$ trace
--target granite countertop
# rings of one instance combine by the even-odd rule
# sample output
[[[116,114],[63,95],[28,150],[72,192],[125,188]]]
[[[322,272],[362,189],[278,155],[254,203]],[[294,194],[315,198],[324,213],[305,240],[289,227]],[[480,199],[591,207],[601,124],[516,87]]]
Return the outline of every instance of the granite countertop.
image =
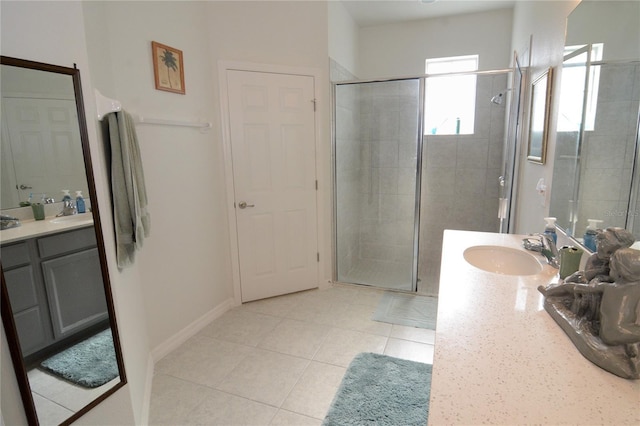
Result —
[[[21,220],[21,226],[0,231],[0,243],[5,244],[22,240],[75,229],[93,225],[93,216],[91,212],[87,213],[61,217],[47,217],[43,220],[39,221],[32,220]]]
[[[557,270],[545,264],[541,273],[528,276],[501,275],[483,271],[466,262],[462,254],[466,248],[478,245],[497,245],[521,249],[522,235],[446,230],[444,236],[429,419],[429,425],[453,424],[640,424],[640,380],[622,379],[602,369],[584,358],[560,327],[543,308],[543,298],[536,287],[558,281]],[[538,258],[543,265],[545,260],[537,253],[527,252]]]

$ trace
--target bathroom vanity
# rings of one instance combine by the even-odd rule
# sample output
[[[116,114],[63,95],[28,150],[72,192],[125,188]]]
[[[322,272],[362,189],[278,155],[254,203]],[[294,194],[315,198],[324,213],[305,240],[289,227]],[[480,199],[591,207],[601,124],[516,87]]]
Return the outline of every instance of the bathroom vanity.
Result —
[[[429,425],[453,424],[640,424],[640,380],[626,380],[609,373],[584,358],[561,328],[543,308],[543,297],[536,288],[540,285],[545,286],[558,280],[558,270],[548,266],[540,254],[522,250],[522,235],[446,230],[444,234],[441,275],[429,417]],[[524,272],[532,275],[509,275],[487,271],[471,265],[465,258],[465,250],[479,246],[496,246],[520,250],[540,263],[540,267]]]
[[[102,281],[101,268],[91,213],[40,221],[27,221],[20,227],[1,231],[0,237],[2,241],[1,252],[3,269],[23,356],[28,360],[30,356],[47,350],[95,326],[107,326],[108,315]]]

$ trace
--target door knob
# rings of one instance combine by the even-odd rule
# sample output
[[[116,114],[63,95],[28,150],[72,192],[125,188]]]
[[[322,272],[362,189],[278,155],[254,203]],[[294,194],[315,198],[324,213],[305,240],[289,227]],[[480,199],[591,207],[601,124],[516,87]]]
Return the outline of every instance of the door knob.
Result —
[[[24,184],[21,184],[19,187],[19,189],[23,190],[28,189],[32,189],[32,187]]]
[[[238,205],[240,209],[244,209],[250,207],[254,207],[256,206],[252,204],[250,205],[245,202],[246,201],[241,201]]]

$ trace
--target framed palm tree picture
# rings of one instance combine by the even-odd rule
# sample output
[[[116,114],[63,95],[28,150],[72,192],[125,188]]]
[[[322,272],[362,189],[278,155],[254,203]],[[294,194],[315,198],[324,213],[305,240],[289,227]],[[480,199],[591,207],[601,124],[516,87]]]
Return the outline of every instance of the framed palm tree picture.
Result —
[[[152,54],[156,89],[181,94],[185,94],[184,70],[182,51],[154,41],[152,41]]]

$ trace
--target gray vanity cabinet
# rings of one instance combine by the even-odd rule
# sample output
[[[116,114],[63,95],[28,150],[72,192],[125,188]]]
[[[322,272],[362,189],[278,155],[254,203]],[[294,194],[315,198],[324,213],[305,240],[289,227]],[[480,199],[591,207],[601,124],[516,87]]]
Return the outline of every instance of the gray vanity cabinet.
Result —
[[[41,259],[46,259],[41,262],[44,284],[46,291],[55,340],[59,340],[98,322],[106,320],[108,315],[98,251],[96,245],[95,232],[93,227],[88,227],[43,238],[37,239],[38,251]]]
[[[43,237],[30,239],[2,247],[2,263],[24,357],[34,353],[91,326],[107,319],[108,315],[104,294],[99,256],[96,246],[95,232],[93,226]]]
[[[23,241],[18,243],[2,247],[1,251],[3,268],[9,296],[11,300],[13,313],[22,351],[25,356],[45,347],[52,341],[52,333],[48,324],[49,314],[44,289],[41,284],[41,280],[38,275],[37,264],[32,263],[28,241]]]

